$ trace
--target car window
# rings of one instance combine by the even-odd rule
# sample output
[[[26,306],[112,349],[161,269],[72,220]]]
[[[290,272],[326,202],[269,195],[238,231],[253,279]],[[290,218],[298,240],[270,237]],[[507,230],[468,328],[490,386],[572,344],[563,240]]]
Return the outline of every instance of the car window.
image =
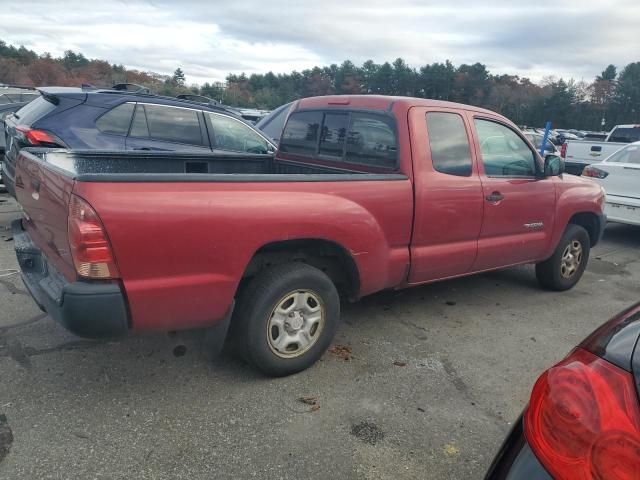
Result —
[[[351,122],[347,136],[346,153],[345,162],[392,169],[397,167],[397,139],[393,117],[383,115],[360,112],[352,112],[351,117]]]
[[[640,141],[640,128],[629,128],[626,127],[622,128],[615,128],[612,133],[608,141],[611,142],[632,143],[633,142]]]
[[[129,135],[133,137],[140,137],[145,138],[149,137],[149,129],[148,129],[144,105],[138,104],[136,107]]]
[[[13,103],[5,94],[0,94],[0,104],[6,104]]]
[[[56,105],[45,99],[45,97],[40,96],[20,109],[15,114],[16,118],[20,120],[19,124],[30,126],[35,122],[43,117],[52,111],[56,109]]]
[[[535,154],[521,137],[508,127],[492,121],[480,119],[475,119],[474,121],[478,135],[478,139],[484,167],[486,175],[491,176],[524,177],[531,177],[536,175],[535,163],[536,159]]]
[[[258,154],[265,154],[269,152],[269,147],[268,143],[263,137],[253,130],[247,125],[229,116],[214,113],[206,112],[211,122],[216,149]]]
[[[624,148],[615,153],[606,159],[606,163],[619,163],[640,164],[640,145],[631,145]]]
[[[433,166],[436,171],[450,175],[463,176],[470,176],[472,172],[472,162],[469,141],[462,117],[458,114],[441,112],[431,112],[426,114],[427,128]]]
[[[315,155],[318,138],[318,134],[322,120],[322,112],[316,111],[311,112],[296,112],[290,115],[283,132],[280,144],[280,148],[281,152],[311,155]]]
[[[348,113],[326,113],[324,116],[320,140],[319,154],[324,155],[341,158],[343,157],[347,129],[349,122],[349,117]]]
[[[290,108],[291,110],[292,102],[281,107],[264,117],[256,123],[256,128],[260,129],[266,136],[279,142]]]
[[[96,121],[96,126],[101,132],[110,134],[121,135],[126,135],[129,129],[134,108],[134,103],[124,103],[112,109],[100,117]]]
[[[202,145],[202,138],[199,120],[198,119],[198,110],[160,105],[150,105],[148,104],[144,106],[146,114],[147,124],[150,137],[155,139],[180,143],[198,145]]]

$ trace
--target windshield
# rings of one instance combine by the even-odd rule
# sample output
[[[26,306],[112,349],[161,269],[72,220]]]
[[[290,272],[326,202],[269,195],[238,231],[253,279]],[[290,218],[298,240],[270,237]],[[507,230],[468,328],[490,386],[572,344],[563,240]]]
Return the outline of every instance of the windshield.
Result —
[[[640,144],[633,144],[621,149],[615,153],[605,160],[606,163],[619,163],[640,164]]]

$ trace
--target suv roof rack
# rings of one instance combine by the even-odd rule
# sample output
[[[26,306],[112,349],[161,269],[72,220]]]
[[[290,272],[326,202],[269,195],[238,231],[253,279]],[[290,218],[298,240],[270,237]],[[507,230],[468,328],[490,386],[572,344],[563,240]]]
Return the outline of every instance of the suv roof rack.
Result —
[[[132,83],[119,83],[112,86],[111,89],[118,91],[125,91],[131,93],[137,93],[152,94],[150,89],[141,85]]]

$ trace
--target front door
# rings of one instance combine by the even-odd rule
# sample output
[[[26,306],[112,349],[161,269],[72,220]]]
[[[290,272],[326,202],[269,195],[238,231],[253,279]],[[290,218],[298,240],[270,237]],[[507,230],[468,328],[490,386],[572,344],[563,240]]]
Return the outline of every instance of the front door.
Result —
[[[478,255],[472,270],[479,271],[537,260],[547,251],[554,227],[556,198],[555,178],[539,178],[537,173],[541,168],[537,154],[521,135],[509,126],[493,119],[474,116],[473,121],[475,129],[475,142],[480,155],[480,178],[482,185],[484,208],[483,220],[478,245]]]

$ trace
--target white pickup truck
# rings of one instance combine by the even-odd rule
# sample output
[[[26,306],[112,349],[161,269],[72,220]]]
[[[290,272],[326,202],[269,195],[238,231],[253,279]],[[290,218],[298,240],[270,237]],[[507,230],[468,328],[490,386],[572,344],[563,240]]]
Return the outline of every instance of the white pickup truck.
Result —
[[[630,143],[640,141],[640,125],[628,124],[630,125],[618,125],[613,128],[604,141],[596,141],[570,140],[564,143],[561,149],[561,156],[565,159],[566,171],[570,173],[580,175],[585,167],[592,164],[603,160]]]

